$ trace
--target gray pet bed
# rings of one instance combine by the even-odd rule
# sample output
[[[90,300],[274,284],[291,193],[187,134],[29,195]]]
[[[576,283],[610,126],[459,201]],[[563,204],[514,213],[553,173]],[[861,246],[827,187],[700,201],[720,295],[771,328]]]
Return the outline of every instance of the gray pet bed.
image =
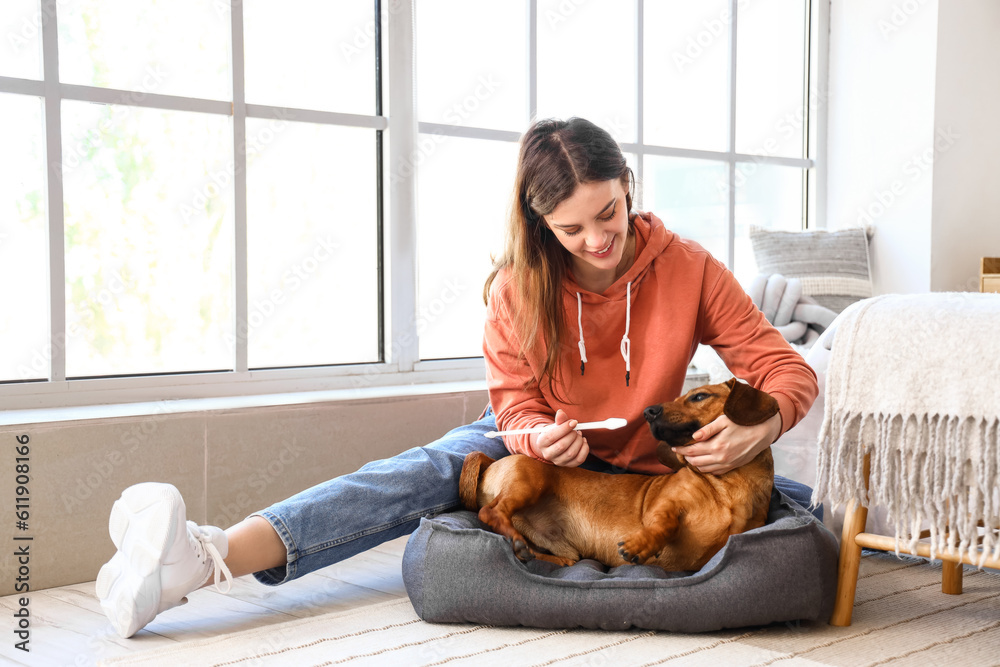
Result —
[[[655,566],[627,565],[610,569],[591,559],[564,568],[543,561],[519,562],[505,538],[483,529],[475,514],[464,510],[423,520],[407,543],[402,566],[405,586],[417,614],[428,622],[466,622],[502,626],[519,625],[544,628],[598,628],[618,631],[629,627],[684,632],[697,632],[799,620],[826,621],[832,609],[837,583],[838,544],[833,534],[804,509],[776,490],[772,495],[767,525],[730,538],[726,547],[696,573],[668,573]]]

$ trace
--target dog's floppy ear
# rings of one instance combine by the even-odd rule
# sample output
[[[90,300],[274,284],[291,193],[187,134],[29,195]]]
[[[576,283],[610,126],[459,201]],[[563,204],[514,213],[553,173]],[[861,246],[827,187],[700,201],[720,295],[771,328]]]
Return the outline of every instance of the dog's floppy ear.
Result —
[[[725,415],[738,425],[747,426],[756,425],[768,420],[779,411],[778,403],[772,396],[747,384],[733,378],[725,383],[730,386],[730,392],[723,409]]]
[[[676,472],[687,465],[685,459],[673,451],[670,445],[665,442],[659,442],[656,451],[657,457],[660,463]]]

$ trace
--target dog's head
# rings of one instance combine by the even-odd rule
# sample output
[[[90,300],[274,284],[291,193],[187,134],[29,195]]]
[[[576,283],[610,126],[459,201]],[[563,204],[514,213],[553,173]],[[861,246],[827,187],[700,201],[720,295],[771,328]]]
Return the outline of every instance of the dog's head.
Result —
[[[670,402],[651,406],[645,409],[644,415],[655,438],[666,445],[658,448],[658,456],[664,464],[676,470],[678,461],[674,458],[670,448],[693,444],[692,434],[723,414],[738,425],[750,426],[759,424],[771,418],[780,409],[774,397],[734,378],[724,383],[699,387]]]

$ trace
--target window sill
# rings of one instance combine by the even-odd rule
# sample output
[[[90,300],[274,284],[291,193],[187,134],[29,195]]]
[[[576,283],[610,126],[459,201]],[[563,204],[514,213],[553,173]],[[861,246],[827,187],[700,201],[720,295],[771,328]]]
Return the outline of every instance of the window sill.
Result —
[[[228,372],[79,379],[64,381],[0,384],[0,401],[7,410],[14,411],[142,403],[160,404],[183,400],[240,397],[254,398],[263,396],[322,392],[343,390],[347,391],[393,387],[410,387],[413,392],[420,392],[413,387],[461,382],[481,381],[486,375],[483,358],[419,361],[408,371],[402,371],[392,364],[363,364],[336,366],[252,370],[248,372]]]
[[[139,417],[155,415],[237,410],[346,401],[369,401],[395,398],[418,397],[446,394],[486,391],[486,382],[481,380],[402,385],[391,385],[281,393],[166,400],[143,402],[11,410],[0,412],[0,427],[25,424],[37,424]]]

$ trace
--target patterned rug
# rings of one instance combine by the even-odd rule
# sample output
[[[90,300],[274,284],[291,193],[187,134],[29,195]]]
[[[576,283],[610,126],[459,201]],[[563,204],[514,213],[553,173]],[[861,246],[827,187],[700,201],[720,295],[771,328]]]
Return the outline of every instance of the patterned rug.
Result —
[[[963,595],[953,596],[941,593],[941,564],[867,551],[862,561],[852,626],[839,628],[823,624],[782,624],[698,634],[684,634],[636,630],[617,632],[578,629],[548,630],[455,624],[429,624],[420,620],[406,599],[251,630],[103,660],[102,665],[333,665],[636,665],[829,665],[851,667],[862,665],[994,665],[1000,663],[1000,572],[966,568]]]

